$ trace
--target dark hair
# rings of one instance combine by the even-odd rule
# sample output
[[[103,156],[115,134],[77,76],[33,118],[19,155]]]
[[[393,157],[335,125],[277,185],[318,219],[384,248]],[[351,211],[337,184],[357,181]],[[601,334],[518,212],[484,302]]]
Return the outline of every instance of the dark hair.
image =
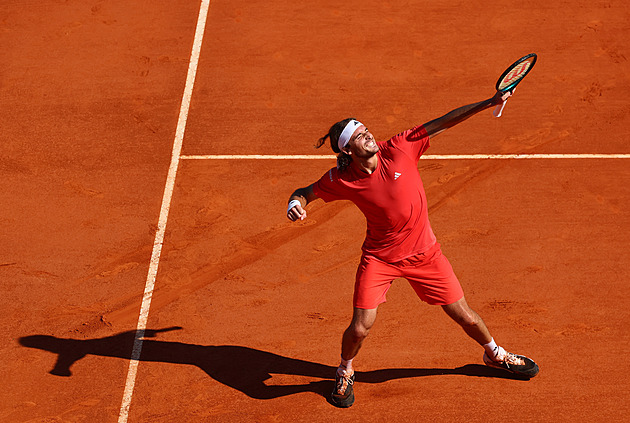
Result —
[[[340,171],[345,170],[351,161],[351,157],[339,149],[338,144],[339,137],[348,123],[352,120],[357,120],[351,117],[338,122],[331,126],[327,134],[319,139],[314,147],[319,148],[325,144],[327,138],[330,139],[330,145],[333,151],[338,154],[337,159],[337,166]]]

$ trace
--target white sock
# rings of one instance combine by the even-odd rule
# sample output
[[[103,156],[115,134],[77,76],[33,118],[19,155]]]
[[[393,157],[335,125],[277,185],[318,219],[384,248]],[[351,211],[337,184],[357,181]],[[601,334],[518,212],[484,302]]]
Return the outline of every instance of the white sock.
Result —
[[[492,359],[494,359],[499,355],[503,354],[504,352],[503,348],[499,346],[495,343],[494,339],[492,337],[492,339],[489,343],[482,345],[485,350],[488,356]]]
[[[345,360],[342,355],[341,359],[341,363],[338,368],[337,373],[341,375],[346,374],[352,374],[353,372],[352,363],[353,359],[347,360]]]

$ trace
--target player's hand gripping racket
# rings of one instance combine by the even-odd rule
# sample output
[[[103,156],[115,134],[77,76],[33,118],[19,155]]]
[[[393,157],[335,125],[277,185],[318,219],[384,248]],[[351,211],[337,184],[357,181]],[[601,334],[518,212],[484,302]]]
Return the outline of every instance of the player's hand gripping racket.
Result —
[[[529,72],[533,67],[537,59],[537,55],[533,53],[525,56],[519,59],[506,69],[504,73],[499,78],[496,84],[496,91],[507,92],[512,93],[516,87]],[[497,105],[493,113],[496,118],[500,117],[507,101],[506,99],[502,104]]]

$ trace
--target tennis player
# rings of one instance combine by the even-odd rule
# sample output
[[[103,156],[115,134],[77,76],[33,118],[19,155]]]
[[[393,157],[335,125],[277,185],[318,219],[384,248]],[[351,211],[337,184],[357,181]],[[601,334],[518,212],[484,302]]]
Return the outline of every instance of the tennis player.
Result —
[[[365,125],[353,118],[348,118],[334,124],[326,135],[319,140],[317,147],[321,147],[328,138],[333,151],[338,153],[337,166],[326,172],[318,181],[307,187],[297,189],[290,197],[286,216],[293,221],[306,219],[306,205],[320,197],[326,202],[337,200],[350,200],[363,212],[367,221],[367,233],[362,249],[362,256],[356,275],[353,300],[354,310],[352,320],[342,337],[341,358],[331,399],[338,407],[350,407],[354,401],[353,385],[355,378],[352,362],[375,321],[379,304],[386,302],[386,294],[394,279],[401,277],[407,279],[420,299],[431,305],[439,305],[467,334],[484,348],[483,360],[486,365],[512,372],[525,377],[534,377],[538,372],[538,365],[527,357],[510,353],[496,343],[481,317],[468,306],[459,282],[450,264],[442,252],[429,223],[426,197],[417,167],[420,156],[427,150],[431,139],[443,131],[490,107],[500,104],[512,94],[498,91],[492,98],[456,109],[439,118],[401,133],[384,142],[377,142]]]

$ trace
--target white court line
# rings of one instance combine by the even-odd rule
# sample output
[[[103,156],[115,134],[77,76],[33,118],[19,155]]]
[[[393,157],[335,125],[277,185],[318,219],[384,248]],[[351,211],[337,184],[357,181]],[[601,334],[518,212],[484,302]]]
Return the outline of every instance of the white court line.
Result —
[[[472,155],[423,155],[420,159],[427,160],[472,160],[495,159],[630,159],[630,154],[476,154]],[[307,160],[330,159],[335,159],[336,155],[183,155],[179,158],[187,160],[224,160],[243,159],[266,160]]]
[[[152,298],[167,221],[171,201],[176,177],[187,119],[199,58],[210,0],[202,0],[200,8],[188,70],[175,136],[170,164],[159,217],[158,226],[154,240],[152,253],[135,336],[118,422],[123,423],[127,422],[131,400],[134,388],[139,361]]]

